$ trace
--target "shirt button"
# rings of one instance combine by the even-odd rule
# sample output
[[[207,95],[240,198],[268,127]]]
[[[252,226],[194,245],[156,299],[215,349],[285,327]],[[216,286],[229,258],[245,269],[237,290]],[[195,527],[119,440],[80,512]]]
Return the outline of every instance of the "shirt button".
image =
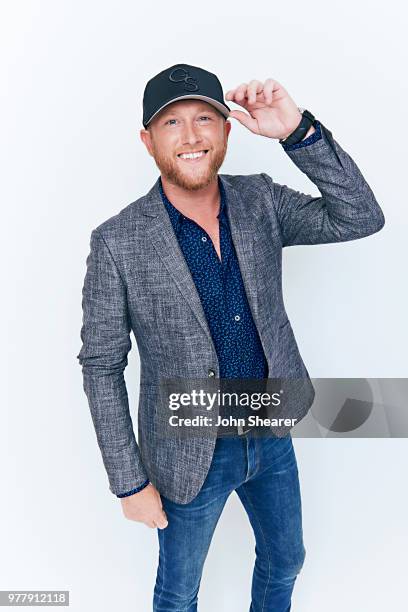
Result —
[[[210,377],[214,377],[215,375],[215,371],[213,369],[209,369],[208,372],[208,376]]]
[[[202,241],[205,242],[207,241],[207,237],[206,236],[202,236]]]
[[[235,315],[234,319],[237,321],[241,320],[240,319],[240,316],[239,315]]]

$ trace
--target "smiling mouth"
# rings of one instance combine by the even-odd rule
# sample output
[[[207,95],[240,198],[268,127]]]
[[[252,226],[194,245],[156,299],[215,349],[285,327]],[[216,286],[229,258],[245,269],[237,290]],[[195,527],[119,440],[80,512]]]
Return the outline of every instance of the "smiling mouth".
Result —
[[[196,162],[204,158],[208,152],[208,148],[207,150],[203,150],[189,153],[181,153],[177,155],[178,158],[191,163],[192,162]]]

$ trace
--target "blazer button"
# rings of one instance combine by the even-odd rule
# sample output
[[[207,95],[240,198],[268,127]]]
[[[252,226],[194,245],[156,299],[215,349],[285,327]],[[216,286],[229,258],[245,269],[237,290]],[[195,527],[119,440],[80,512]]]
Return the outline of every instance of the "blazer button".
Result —
[[[214,377],[215,375],[215,371],[213,369],[209,369],[208,372],[208,376],[210,377]]]

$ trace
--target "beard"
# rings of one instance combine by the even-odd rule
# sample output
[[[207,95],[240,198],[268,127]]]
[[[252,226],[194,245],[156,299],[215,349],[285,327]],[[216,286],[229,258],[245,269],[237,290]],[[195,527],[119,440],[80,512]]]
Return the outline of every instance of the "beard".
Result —
[[[162,175],[170,182],[187,191],[196,191],[205,187],[211,183],[217,176],[218,171],[222,164],[225,158],[227,150],[227,141],[225,141],[221,147],[210,149],[206,155],[209,158],[196,167],[192,166],[190,170],[186,167],[185,172],[180,165],[184,162],[180,162],[165,153],[160,152],[152,141],[154,160]]]

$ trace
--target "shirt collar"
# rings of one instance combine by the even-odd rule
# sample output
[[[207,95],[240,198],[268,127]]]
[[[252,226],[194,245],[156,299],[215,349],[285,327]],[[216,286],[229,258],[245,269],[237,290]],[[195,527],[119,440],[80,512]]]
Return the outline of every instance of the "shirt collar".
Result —
[[[159,188],[162,200],[168,212],[171,221],[176,230],[179,226],[186,217],[173,205],[167,197],[163,189],[161,178],[159,176]],[[218,183],[220,194],[220,210],[217,216],[221,221],[225,217],[227,204],[226,201],[226,195],[224,187],[221,180],[218,175]]]

